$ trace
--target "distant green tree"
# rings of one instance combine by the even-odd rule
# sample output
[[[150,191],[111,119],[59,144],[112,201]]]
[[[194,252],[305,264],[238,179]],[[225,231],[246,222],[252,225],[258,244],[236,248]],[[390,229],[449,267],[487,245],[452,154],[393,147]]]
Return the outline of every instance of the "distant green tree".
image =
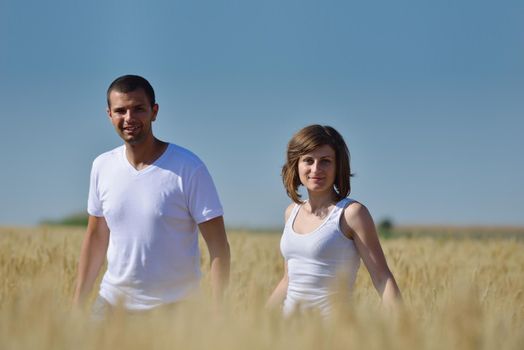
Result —
[[[391,238],[393,233],[394,226],[393,222],[394,221],[390,218],[387,218],[387,217],[380,220],[377,226],[378,230],[380,236],[386,239]]]

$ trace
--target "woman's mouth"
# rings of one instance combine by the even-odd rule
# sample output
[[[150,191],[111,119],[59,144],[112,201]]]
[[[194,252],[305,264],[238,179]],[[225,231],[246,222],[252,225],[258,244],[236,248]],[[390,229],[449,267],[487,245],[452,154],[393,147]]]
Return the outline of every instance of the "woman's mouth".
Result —
[[[310,180],[316,181],[323,180],[323,177],[309,177]]]

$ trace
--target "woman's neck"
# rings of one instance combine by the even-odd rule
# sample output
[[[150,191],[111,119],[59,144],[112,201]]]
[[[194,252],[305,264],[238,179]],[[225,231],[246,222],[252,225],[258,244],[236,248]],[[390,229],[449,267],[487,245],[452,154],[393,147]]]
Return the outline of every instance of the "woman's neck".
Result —
[[[308,193],[308,204],[310,210],[312,214],[318,213],[322,213],[331,206],[337,202],[336,195],[335,191],[329,191],[331,192],[321,194],[317,193]]]

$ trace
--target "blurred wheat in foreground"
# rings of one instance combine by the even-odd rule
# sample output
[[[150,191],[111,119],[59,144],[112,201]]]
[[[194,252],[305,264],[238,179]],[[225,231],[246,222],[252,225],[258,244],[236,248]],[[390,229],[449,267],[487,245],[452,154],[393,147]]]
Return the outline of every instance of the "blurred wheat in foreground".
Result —
[[[148,315],[132,316],[117,312],[106,322],[94,323],[82,312],[72,312],[70,306],[83,230],[58,228],[18,229],[2,228],[0,234],[0,349],[269,349],[524,349],[524,241],[514,239],[479,239],[397,238],[383,241],[384,250],[404,296],[406,308],[395,314],[386,314],[379,308],[379,298],[372,287],[366,269],[360,270],[351,303],[340,308],[333,319],[323,322],[315,313],[283,320],[278,313],[266,311],[262,305],[281,276],[283,266],[278,247],[279,235],[229,232],[232,255],[231,282],[221,316],[212,309],[206,296],[209,292],[206,276],[208,260],[204,247],[202,262],[204,272],[202,300],[184,305],[175,310],[159,310]]]

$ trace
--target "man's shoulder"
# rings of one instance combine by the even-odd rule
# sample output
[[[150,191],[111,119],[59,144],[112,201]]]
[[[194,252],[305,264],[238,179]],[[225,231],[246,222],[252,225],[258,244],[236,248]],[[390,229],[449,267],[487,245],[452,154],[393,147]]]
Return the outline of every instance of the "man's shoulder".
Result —
[[[124,145],[122,145],[103,153],[96,157],[93,162],[93,166],[102,166],[105,164],[113,162],[119,157],[121,157],[123,151]]]
[[[197,168],[204,165],[203,161],[193,152],[186,148],[176,144],[170,142],[171,161],[186,166]]]

